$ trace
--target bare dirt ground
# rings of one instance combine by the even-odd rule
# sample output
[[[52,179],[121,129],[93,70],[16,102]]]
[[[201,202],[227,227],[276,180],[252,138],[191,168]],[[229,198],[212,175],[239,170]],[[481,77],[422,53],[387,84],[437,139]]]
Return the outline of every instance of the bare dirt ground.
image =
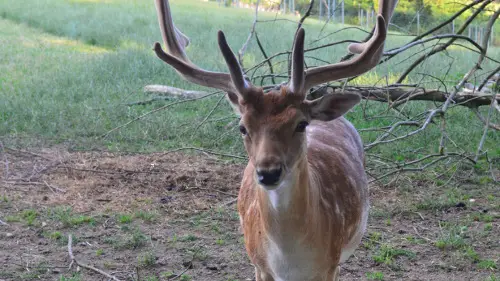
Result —
[[[6,148],[0,158],[0,256],[0,280],[110,280],[107,277],[74,264],[68,269],[71,261],[68,251],[68,235],[73,236],[72,251],[78,262],[96,267],[123,280],[253,280],[253,269],[245,253],[235,205],[235,201],[244,165],[225,162],[202,155],[170,154],[126,155],[96,152],[70,152],[56,148],[28,151]],[[372,185],[371,190],[372,211],[367,234],[357,252],[341,269],[341,280],[498,280],[498,261],[500,257],[499,218],[500,202],[498,186],[480,177],[472,176],[466,171],[456,171],[453,181],[431,182],[421,175],[400,178],[385,186]]]

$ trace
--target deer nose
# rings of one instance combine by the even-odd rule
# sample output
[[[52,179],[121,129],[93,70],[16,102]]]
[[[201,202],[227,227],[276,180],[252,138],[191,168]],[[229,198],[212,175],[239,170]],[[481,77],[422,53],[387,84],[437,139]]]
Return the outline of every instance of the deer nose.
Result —
[[[275,169],[257,169],[257,171],[256,171],[259,183],[263,185],[275,185],[280,180],[282,171],[282,167]]]

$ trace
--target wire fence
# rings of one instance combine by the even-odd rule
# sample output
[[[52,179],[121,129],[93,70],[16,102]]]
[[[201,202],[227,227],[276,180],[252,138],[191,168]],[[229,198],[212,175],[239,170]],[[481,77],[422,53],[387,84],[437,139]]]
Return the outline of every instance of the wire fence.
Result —
[[[369,30],[375,25],[376,13],[373,8],[367,9],[354,1],[324,0],[316,0],[311,15],[321,21],[330,23],[355,25]],[[239,8],[255,9],[255,4],[260,2],[259,11],[268,11],[280,14],[294,15],[300,17],[302,12],[308,8],[310,1],[291,0],[257,1],[250,1],[256,3],[248,3],[248,1],[232,0],[216,0],[220,6]],[[404,13],[395,11],[391,24],[392,29],[396,31],[408,34],[420,35],[429,27],[436,24],[436,19],[430,17],[428,13],[422,13],[420,10],[415,13]],[[486,22],[479,22],[478,24],[469,26],[464,35],[477,42],[482,42],[485,35],[485,30]],[[489,46],[500,46],[500,30],[497,30],[497,25],[494,25],[489,40]],[[456,34],[457,30],[456,26],[461,24],[455,20],[440,30],[441,33]]]

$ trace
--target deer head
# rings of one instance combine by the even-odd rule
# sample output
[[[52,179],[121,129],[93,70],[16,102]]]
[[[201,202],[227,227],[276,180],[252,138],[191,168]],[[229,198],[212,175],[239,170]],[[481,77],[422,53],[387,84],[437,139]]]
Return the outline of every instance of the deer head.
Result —
[[[307,91],[316,85],[361,74],[376,66],[381,58],[387,31],[387,26],[397,0],[381,1],[375,29],[371,38],[366,43],[351,44],[348,50],[359,55],[350,60],[334,64],[304,70],[304,43],[305,31],[301,27],[296,33],[293,45],[290,81],[279,89],[264,93],[262,89],[254,86],[246,79],[234,54],[230,48],[222,31],[218,31],[218,44],[228,67],[229,73],[212,72],[197,67],[187,57],[184,51],[190,40],[174,26],[168,0],[156,0],[156,4],[161,31],[166,48],[166,53],[159,43],[155,43],[154,50],[159,58],[174,68],[183,78],[200,85],[216,88],[227,92],[228,99],[237,113],[241,115],[240,130],[250,161],[254,165],[256,181],[262,186],[268,189],[274,189],[293,168],[304,153],[307,141],[304,133],[308,124],[314,120],[331,121],[343,115],[360,101],[360,97],[352,94],[327,95],[312,101],[305,100]]]

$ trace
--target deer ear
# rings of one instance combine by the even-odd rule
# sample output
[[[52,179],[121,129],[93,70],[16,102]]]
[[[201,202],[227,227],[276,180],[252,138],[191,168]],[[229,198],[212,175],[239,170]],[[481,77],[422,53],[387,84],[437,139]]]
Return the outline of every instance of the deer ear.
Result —
[[[241,116],[240,104],[239,103],[239,98],[237,94],[231,92],[227,92],[226,98],[233,109],[236,115]]]
[[[360,101],[360,96],[353,94],[327,94],[322,97],[312,101],[304,101],[307,107],[309,112],[310,118],[323,121],[330,121],[335,119],[343,115],[347,112],[353,107]]]

